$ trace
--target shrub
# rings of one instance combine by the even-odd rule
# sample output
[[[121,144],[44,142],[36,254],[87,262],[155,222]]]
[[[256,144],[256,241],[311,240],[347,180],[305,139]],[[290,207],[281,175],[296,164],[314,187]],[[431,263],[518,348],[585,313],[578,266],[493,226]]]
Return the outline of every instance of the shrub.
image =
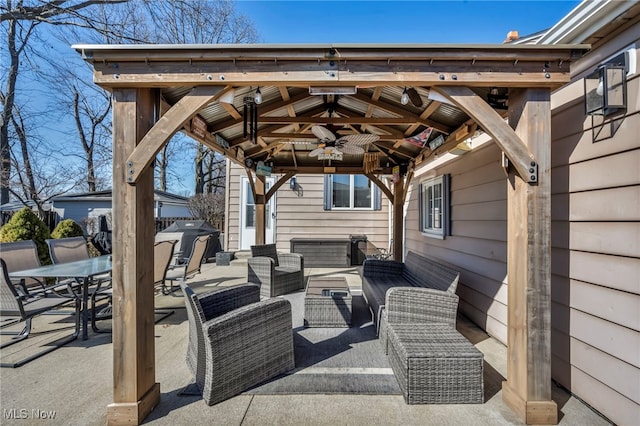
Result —
[[[67,238],[72,237],[83,236],[84,234],[82,227],[77,223],[71,219],[65,219],[58,223],[58,224],[52,232],[51,234],[51,238],[56,239]]]
[[[50,231],[44,222],[29,208],[25,207],[14,215],[0,230],[0,242],[10,242],[32,240],[36,243],[41,264],[51,264],[47,245],[45,240],[50,238]]]

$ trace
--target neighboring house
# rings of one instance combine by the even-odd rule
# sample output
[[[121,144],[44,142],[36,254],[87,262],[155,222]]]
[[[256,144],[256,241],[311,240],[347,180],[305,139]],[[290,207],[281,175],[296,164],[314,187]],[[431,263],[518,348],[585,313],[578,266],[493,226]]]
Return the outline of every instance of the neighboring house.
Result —
[[[84,227],[87,221],[102,215],[111,216],[112,194],[109,190],[59,196],[52,199],[52,208],[57,214],[59,220],[68,219],[72,219]],[[192,216],[189,210],[188,202],[188,198],[155,189],[154,194],[154,218],[175,217],[183,218]]]
[[[584,1],[551,29],[515,42],[517,43],[558,44],[589,43],[593,50],[571,65],[572,82],[552,94],[552,232],[552,378],[617,424],[637,424],[640,414],[640,203],[640,62],[640,3],[628,1]],[[459,287],[460,311],[497,339],[507,345],[507,181],[502,165],[501,151],[486,134],[468,139],[471,150],[462,156],[447,154],[417,169],[405,205],[405,250],[436,256],[462,270]],[[384,195],[379,209],[326,209],[330,190],[325,176],[296,176],[296,190],[285,184],[277,191],[267,227],[267,241],[276,242],[279,251],[288,251],[291,237],[345,238],[352,234],[366,234],[377,246],[388,247],[391,210]],[[627,86],[626,109],[611,116],[588,115],[585,111],[584,77],[611,60],[625,62]],[[248,249],[253,240],[253,210],[244,169],[227,163],[227,247],[232,250]]]

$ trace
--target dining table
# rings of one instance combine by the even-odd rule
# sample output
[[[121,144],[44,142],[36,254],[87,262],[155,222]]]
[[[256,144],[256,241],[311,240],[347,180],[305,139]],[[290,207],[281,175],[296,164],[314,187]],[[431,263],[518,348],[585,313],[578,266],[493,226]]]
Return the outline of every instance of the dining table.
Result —
[[[82,340],[88,339],[88,310],[89,288],[92,282],[94,282],[98,276],[111,273],[112,267],[111,254],[74,261],[48,265],[17,271],[13,271],[9,273],[10,278],[20,278],[33,277],[54,278],[58,279],[71,278],[77,280],[81,285],[81,296],[82,305],[81,309],[82,315]]]

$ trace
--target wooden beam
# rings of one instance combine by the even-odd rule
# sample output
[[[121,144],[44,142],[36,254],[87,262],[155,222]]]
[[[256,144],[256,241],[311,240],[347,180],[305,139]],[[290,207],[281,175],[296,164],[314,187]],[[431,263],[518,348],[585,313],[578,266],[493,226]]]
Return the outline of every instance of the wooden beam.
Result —
[[[380,180],[379,180],[377,176],[371,173],[367,174],[365,174],[386,196],[393,204],[394,199],[394,195],[392,191]]]
[[[266,243],[266,198],[265,196],[266,180],[265,176],[256,175],[255,184],[255,189],[256,193],[254,198],[255,206],[255,245],[262,245]]]
[[[284,101],[274,101],[262,104],[258,106],[258,115],[267,114],[278,109],[284,108],[309,97],[308,93],[300,93]],[[218,133],[243,122],[243,118],[239,117],[222,121],[209,128],[210,133]],[[258,122],[262,122],[260,116]]]
[[[422,119],[426,119],[429,117],[440,107],[441,103],[438,101],[431,101],[425,109],[419,116]],[[414,124],[407,129],[404,134],[406,136],[411,136],[419,126],[418,124]]]
[[[288,172],[284,175],[279,178],[269,190],[266,195],[265,198],[265,203],[268,203],[272,197],[276,192],[285,182],[297,174],[291,170],[290,172]]]
[[[258,122],[265,124],[300,123],[301,124],[370,124],[374,125],[378,124],[387,125],[410,124],[415,123],[415,120],[408,118],[398,117],[400,118],[387,118],[383,117],[377,118],[366,118],[362,116],[338,117],[310,117],[306,116],[288,117],[267,117],[261,116]],[[427,124],[423,122],[422,124],[426,126]]]
[[[130,184],[135,184],[143,172],[154,160],[157,154],[173,135],[183,127],[185,123],[195,115],[199,110],[231,88],[226,88],[211,86],[200,86],[194,88],[167,111],[144,137],[131,153],[126,161],[125,180]]]
[[[405,188],[403,180],[402,178],[394,183],[393,214],[392,234],[393,242],[392,247],[393,259],[397,261],[403,261],[403,236],[404,214],[404,205],[403,201],[405,196],[404,194]]]
[[[222,102],[220,102],[220,105],[235,119],[241,119],[242,117],[240,113],[237,110],[234,105],[228,103]]]
[[[351,97],[374,106],[375,107],[399,116],[409,119],[414,122],[428,127],[432,127],[437,130],[444,133],[448,133],[449,129],[441,124],[428,119],[424,119],[417,115],[412,113],[406,109],[394,105],[383,101],[374,100],[363,94],[356,93],[356,94],[349,96]]]
[[[550,91],[546,89],[511,90],[509,106],[509,122],[526,145],[535,155],[539,163],[539,179],[535,185],[528,184],[515,174],[513,170],[509,172],[507,184],[508,232],[507,241],[508,315],[507,381],[503,383],[503,401],[528,424],[558,424],[557,404],[552,400],[551,375],[551,126]]]
[[[154,218],[153,204],[154,190],[153,170],[147,167],[140,171],[136,186],[129,185],[126,176],[126,161],[144,139],[145,133],[152,128],[159,105],[159,95],[155,89],[118,89],[113,91],[113,258],[112,282],[113,294],[112,300],[113,312],[112,330],[113,348],[113,402],[107,407],[107,421],[108,425],[140,424],[151,410],[156,406],[160,398],[160,386],[155,381],[155,362],[153,258]]]
[[[458,87],[440,86],[431,89],[451,100],[460,108],[478,123],[487,133],[491,135],[496,143],[508,157],[520,175],[526,182],[533,183],[537,182],[537,164],[530,150],[511,127],[506,123],[500,115],[489,106],[486,102],[467,87]]]
[[[426,60],[404,62],[403,66],[409,71],[398,71],[398,64],[390,64],[385,60],[358,63],[351,61],[341,70],[335,69],[332,73],[329,65],[305,62],[274,63],[258,62],[244,62],[241,67],[230,58],[228,62],[201,62],[189,64],[184,62],[119,63],[119,68],[114,68],[112,63],[94,63],[94,82],[104,87],[145,87],[198,86],[204,84],[221,84],[220,76],[224,77],[224,83],[236,86],[285,86],[306,87],[310,85],[355,86],[386,85],[431,86],[444,84],[454,86],[495,87],[498,83],[502,87],[539,87],[556,88],[570,82],[569,59],[560,67],[554,66],[548,69],[548,78],[543,70],[546,60],[531,62],[521,61],[515,67],[512,61],[502,60],[472,64],[472,57],[467,64],[456,61],[443,61],[431,64]],[[211,70],[216,70],[214,79]]]

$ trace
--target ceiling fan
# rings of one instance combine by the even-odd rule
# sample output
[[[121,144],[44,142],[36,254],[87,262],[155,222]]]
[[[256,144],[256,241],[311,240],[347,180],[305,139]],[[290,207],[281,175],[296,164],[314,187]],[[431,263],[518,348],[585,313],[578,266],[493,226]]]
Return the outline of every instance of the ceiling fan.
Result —
[[[359,155],[365,152],[364,146],[379,139],[378,135],[366,133],[360,134],[336,135],[330,126],[326,127],[318,125],[314,125],[311,129],[313,133],[319,140],[315,143],[319,146],[307,154],[311,157],[317,157],[320,159],[326,159],[341,160],[343,154],[355,155]]]

